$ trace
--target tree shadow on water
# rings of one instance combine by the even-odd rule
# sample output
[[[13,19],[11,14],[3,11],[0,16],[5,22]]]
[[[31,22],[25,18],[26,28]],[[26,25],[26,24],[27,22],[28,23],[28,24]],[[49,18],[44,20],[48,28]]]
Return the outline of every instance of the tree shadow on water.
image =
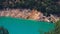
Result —
[[[0,27],[0,34],[9,34],[8,30],[3,27]]]

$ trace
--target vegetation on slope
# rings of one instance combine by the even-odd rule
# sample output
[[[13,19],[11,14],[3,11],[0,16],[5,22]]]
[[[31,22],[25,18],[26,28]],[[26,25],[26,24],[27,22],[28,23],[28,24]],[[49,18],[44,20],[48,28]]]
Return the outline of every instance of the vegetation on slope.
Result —
[[[60,20],[56,22],[55,25],[55,29],[51,31],[44,33],[47,34],[60,34]]]
[[[41,11],[46,14],[46,13],[49,14],[58,14],[59,16],[60,10],[60,2],[59,4],[60,1],[58,0],[0,0],[0,9],[5,8],[28,8],[26,9],[30,8],[28,9],[33,9],[33,8]]]

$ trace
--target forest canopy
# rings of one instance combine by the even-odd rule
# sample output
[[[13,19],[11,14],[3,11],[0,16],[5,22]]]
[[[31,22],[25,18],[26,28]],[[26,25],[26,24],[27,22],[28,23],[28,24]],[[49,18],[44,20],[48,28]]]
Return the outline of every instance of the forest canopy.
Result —
[[[4,9],[9,8],[20,8],[25,9],[23,8],[28,9],[36,9],[42,11],[43,13],[54,14],[59,14],[60,12],[60,2],[59,4],[60,0],[0,0],[0,9],[6,8]]]

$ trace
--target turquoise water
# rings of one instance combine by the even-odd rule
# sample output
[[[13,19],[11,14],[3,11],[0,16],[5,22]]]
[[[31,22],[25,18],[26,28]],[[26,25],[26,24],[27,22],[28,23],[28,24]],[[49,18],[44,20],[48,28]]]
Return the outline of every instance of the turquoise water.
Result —
[[[0,17],[0,26],[4,26],[4,28],[8,29],[9,33],[10,34],[43,34],[43,32],[46,32],[50,30],[54,29],[54,24],[52,23],[44,22],[40,21],[30,20],[20,18],[16,18],[6,17]],[[40,32],[39,33],[39,31],[40,31]]]

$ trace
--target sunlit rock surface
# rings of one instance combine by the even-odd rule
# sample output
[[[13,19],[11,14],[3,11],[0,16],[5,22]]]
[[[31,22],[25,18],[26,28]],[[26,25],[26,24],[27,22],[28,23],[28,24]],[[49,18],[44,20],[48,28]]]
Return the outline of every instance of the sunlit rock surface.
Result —
[[[59,17],[54,17],[56,16],[51,15],[48,17],[44,16],[42,12],[38,11],[33,9],[33,10],[26,9],[22,10],[18,9],[11,9],[9,10],[4,10],[0,11],[0,16],[4,16],[8,17],[8,16],[16,18],[20,18],[29,19],[42,21],[51,22],[52,21],[53,22],[57,22],[59,19]]]

